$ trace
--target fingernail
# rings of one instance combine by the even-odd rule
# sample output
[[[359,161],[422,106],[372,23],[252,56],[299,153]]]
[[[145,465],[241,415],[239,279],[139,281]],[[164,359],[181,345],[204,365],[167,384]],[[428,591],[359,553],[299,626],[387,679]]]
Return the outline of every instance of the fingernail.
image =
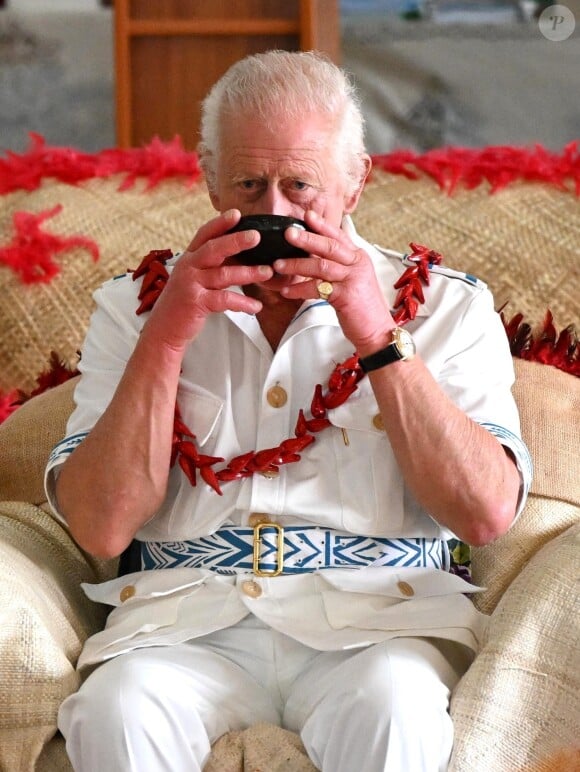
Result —
[[[260,274],[265,276],[267,275],[271,275],[272,271],[272,270],[269,266],[263,265],[259,267],[259,272]]]
[[[231,209],[227,210],[223,213],[223,217],[227,219],[227,220],[231,220],[235,219],[238,213],[238,209]]]
[[[244,241],[248,243],[253,243],[255,240],[255,231],[251,230],[249,231],[244,231],[243,236]]]
[[[285,268],[286,264],[286,260],[282,259],[277,259],[274,264],[275,268],[278,269],[282,270]]]

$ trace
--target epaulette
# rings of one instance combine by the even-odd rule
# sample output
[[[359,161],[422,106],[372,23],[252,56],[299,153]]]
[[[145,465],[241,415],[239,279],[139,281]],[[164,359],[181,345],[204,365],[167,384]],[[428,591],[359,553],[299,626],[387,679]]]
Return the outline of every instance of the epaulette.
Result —
[[[487,284],[471,274],[455,270],[441,265],[429,264],[428,268],[430,272],[453,279],[458,279],[478,289],[487,289]],[[404,267],[409,267],[414,265],[415,261],[408,258],[408,253],[401,253],[394,250],[386,249],[376,244],[372,245],[380,252],[387,257],[391,258],[400,262]]]

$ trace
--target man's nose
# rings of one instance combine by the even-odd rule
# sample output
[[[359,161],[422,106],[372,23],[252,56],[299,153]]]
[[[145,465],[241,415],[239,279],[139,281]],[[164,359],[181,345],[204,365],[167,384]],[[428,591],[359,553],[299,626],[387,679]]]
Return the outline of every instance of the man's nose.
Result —
[[[292,205],[279,187],[275,185],[268,185],[262,197],[261,204],[262,211],[266,214],[291,215],[292,211]]]

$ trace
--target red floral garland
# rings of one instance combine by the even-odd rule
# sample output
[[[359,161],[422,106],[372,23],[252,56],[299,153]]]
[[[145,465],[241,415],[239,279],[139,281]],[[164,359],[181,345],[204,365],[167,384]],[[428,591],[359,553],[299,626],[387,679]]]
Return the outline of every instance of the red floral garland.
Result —
[[[284,440],[278,446],[258,451],[250,451],[231,459],[225,467],[216,471],[211,467],[226,460],[221,457],[208,456],[200,453],[195,443],[195,435],[183,421],[177,404],[175,410],[171,458],[172,467],[177,461],[193,487],[197,482],[197,469],[205,482],[222,496],[220,483],[244,479],[258,472],[267,476],[277,474],[281,465],[297,462],[301,459],[300,453],[315,440],[315,434],[332,425],[326,411],[337,407],[347,401],[357,388],[357,384],[365,376],[356,353],[334,367],[324,393],[321,383],[316,385],[310,407],[310,418],[306,417],[304,409],[300,409],[293,436]],[[414,263],[406,269],[394,286],[398,290],[393,317],[397,325],[401,325],[415,318],[420,303],[424,302],[423,283],[428,285],[430,281],[429,266],[440,263],[442,259],[440,254],[424,246],[410,243],[411,252],[406,258]],[[133,281],[143,277],[138,297],[140,303],[136,311],[138,315],[151,310],[165,286],[169,277],[165,264],[173,255],[172,250],[153,250],[144,257],[140,264],[133,272]]]

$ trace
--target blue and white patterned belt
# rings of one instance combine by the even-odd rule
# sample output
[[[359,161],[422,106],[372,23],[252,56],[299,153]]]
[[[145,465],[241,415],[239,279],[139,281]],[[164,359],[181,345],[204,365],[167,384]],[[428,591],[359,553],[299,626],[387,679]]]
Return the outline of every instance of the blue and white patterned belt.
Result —
[[[284,526],[267,521],[252,527],[223,526],[211,535],[190,540],[174,542],[141,542],[141,566],[143,570],[183,567],[206,568],[221,574],[231,574],[252,572],[259,576],[306,573],[328,568],[359,568],[366,566],[430,567],[449,571],[449,553],[446,541],[434,538],[390,538],[359,536],[316,526]]]

